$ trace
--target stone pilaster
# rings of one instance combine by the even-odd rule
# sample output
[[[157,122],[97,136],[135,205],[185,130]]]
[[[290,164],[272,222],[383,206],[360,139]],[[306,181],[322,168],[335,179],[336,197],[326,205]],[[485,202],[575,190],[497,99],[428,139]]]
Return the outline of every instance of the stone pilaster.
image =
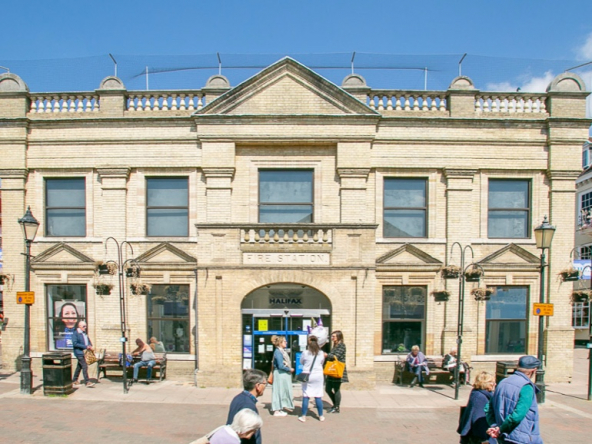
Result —
[[[367,182],[370,169],[366,168],[338,168],[338,172],[341,182],[340,192],[341,216],[341,223],[370,223],[373,219],[373,212],[368,210],[366,205],[368,201],[367,194]]]
[[[127,233],[126,201],[127,195],[127,184],[130,172],[130,168],[114,168],[101,168],[97,169],[98,177],[101,184],[102,193],[101,202],[100,223],[95,225],[95,236],[106,238],[111,236],[121,242],[126,239]]]

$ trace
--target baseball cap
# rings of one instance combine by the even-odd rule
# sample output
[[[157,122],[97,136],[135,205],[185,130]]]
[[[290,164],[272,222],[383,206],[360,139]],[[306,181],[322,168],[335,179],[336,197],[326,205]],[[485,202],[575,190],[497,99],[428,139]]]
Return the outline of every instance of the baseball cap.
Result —
[[[534,369],[540,367],[541,363],[541,361],[535,357],[534,356],[526,355],[528,356],[523,356],[519,359],[518,363],[518,367],[526,369]]]

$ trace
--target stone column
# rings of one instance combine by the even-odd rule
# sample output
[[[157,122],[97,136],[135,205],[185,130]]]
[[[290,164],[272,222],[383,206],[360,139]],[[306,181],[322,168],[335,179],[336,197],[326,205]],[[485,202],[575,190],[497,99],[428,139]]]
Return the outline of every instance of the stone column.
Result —
[[[102,194],[101,204],[96,207],[101,209],[100,215],[95,212],[95,236],[104,238],[113,237],[120,242],[124,241],[127,236],[127,183],[130,172],[130,167],[114,168],[101,168],[97,169],[98,177],[101,184]]]
[[[207,222],[222,223],[230,223],[232,219],[231,209],[232,183],[235,171],[235,144],[231,142],[202,142],[202,168],[206,183],[206,200]]]
[[[341,212],[340,219],[341,223],[369,223],[374,221],[374,214],[372,209],[367,208],[367,182],[370,170],[371,146],[371,142],[340,142],[337,146],[337,172],[340,178],[341,183],[340,192],[340,206]]]

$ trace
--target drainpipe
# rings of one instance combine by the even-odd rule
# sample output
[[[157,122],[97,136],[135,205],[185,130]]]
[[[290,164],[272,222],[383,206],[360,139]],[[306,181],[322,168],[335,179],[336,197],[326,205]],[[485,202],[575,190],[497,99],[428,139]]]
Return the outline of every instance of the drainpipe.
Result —
[[[194,371],[194,381],[197,388],[197,374],[199,370],[198,342],[198,271],[197,267],[194,271],[195,280],[194,303],[195,327],[194,341],[195,359],[194,366],[195,364]]]

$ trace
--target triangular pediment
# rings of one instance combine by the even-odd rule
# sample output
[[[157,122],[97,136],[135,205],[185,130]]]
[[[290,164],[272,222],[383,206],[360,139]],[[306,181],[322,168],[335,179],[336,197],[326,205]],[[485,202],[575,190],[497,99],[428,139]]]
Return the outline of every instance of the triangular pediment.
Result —
[[[256,115],[376,115],[379,114],[342,89],[310,69],[287,56],[219,97],[197,112],[196,115],[224,115],[233,116]]]
[[[380,257],[376,261],[377,266],[390,267],[419,268],[430,268],[440,269],[442,262],[416,247],[410,244],[406,244]]]
[[[70,265],[94,267],[94,260],[71,246],[64,243],[58,243],[47,249],[34,257],[31,262],[33,267],[46,266],[65,266]]]
[[[151,249],[139,256],[136,260],[142,264],[170,264],[174,263],[181,264],[190,264],[194,266],[197,262],[197,259],[171,244],[167,242],[164,242]]]
[[[489,268],[505,268],[510,267],[527,268],[538,267],[540,264],[540,258],[523,248],[515,244],[511,243],[489,255],[480,261],[478,263],[484,267]]]

